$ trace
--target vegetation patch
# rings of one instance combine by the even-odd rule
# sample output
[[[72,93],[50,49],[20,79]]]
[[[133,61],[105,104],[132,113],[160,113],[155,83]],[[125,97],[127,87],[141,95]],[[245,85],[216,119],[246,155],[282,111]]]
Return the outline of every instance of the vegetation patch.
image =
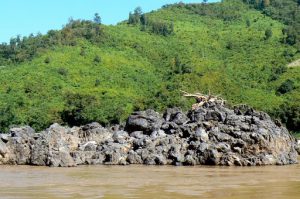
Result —
[[[290,130],[300,130],[299,108],[300,104],[300,67],[286,67],[293,61],[299,59],[299,18],[300,8],[295,0],[258,1],[226,0],[219,3],[179,4],[167,5],[160,9],[149,13],[143,13],[140,7],[129,14],[129,19],[114,26],[101,25],[101,17],[96,14],[92,20],[71,20],[59,31],[50,30],[47,34],[13,38],[9,43],[0,45],[0,66],[6,66],[0,68],[0,131],[7,131],[10,125],[19,124],[26,124],[40,130],[55,122],[62,124],[75,125],[96,121],[104,125],[124,121],[132,111],[150,108],[160,111],[170,107],[178,106],[186,110],[191,107],[192,101],[181,96],[180,90],[195,92],[219,94],[231,104],[248,104],[257,109],[265,111],[284,122]]]

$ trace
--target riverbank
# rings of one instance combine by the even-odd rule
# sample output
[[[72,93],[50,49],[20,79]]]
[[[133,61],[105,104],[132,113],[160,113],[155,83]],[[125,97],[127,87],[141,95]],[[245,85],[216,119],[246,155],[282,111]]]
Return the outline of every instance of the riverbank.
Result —
[[[99,164],[112,165],[144,164],[149,165],[220,165],[233,166],[284,165],[297,163],[297,144],[295,138],[277,121],[273,122],[266,113],[256,111],[246,106],[241,106],[230,109],[224,106],[223,102],[213,101],[208,101],[186,113],[177,108],[168,109],[163,115],[151,110],[135,112],[128,119],[124,127],[118,125],[108,128],[102,127],[98,122],[79,127],[65,127],[54,124],[44,131],[36,134],[29,126],[10,129],[10,134],[1,134],[0,145],[0,164],[35,165],[41,166],[70,167],[81,165],[95,165]]]

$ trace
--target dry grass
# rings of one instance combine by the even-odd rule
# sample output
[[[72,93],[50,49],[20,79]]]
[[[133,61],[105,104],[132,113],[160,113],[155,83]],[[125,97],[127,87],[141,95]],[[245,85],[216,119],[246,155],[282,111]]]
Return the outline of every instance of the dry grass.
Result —
[[[288,67],[300,67],[300,59],[297,60],[289,64],[288,63]]]

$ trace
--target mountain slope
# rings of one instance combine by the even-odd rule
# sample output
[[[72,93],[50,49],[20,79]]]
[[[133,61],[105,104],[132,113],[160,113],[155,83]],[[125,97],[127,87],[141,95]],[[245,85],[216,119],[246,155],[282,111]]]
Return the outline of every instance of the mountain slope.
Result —
[[[300,99],[299,88],[300,68],[286,68],[287,64],[299,56],[296,47],[282,43],[284,24],[269,17],[239,0],[212,4],[177,4],[165,6],[160,10],[143,15],[137,11],[137,21],[129,20],[130,24],[123,22],[115,26],[100,25],[89,21],[72,20],[60,31],[51,31],[46,35],[13,40],[10,45],[0,45],[0,65],[5,66],[0,69],[0,129],[5,130],[10,124],[28,124],[38,129],[42,129],[55,122],[78,125],[92,121],[96,121],[106,124],[122,121],[134,110],[153,108],[161,110],[169,106],[180,106],[186,110],[192,103],[181,97],[180,90],[219,93],[232,104],[245,103],[261,110],[267,111],[276,117],[280,117],[289,124],[290,129],[299,129],[298,99]],[[288,115],[293,121],[284,120]]]

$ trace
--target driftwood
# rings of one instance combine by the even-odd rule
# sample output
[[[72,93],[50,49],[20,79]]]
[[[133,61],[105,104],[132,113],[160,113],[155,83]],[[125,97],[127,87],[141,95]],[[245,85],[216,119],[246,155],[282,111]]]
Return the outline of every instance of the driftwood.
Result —
[[[182,92],[184,97],[192,97],[196,99],[196,104],[193,104],[192,107],[193,111],[194,110],[198,108],[203,106],[205,104],[211,102],[219,104],[223,106],[225,104],[225,100],[218,96],[211,95],[210,91],[208,95],[207,95],[200,93],[196,93],[192,94],[184,91],[180,91]]]

